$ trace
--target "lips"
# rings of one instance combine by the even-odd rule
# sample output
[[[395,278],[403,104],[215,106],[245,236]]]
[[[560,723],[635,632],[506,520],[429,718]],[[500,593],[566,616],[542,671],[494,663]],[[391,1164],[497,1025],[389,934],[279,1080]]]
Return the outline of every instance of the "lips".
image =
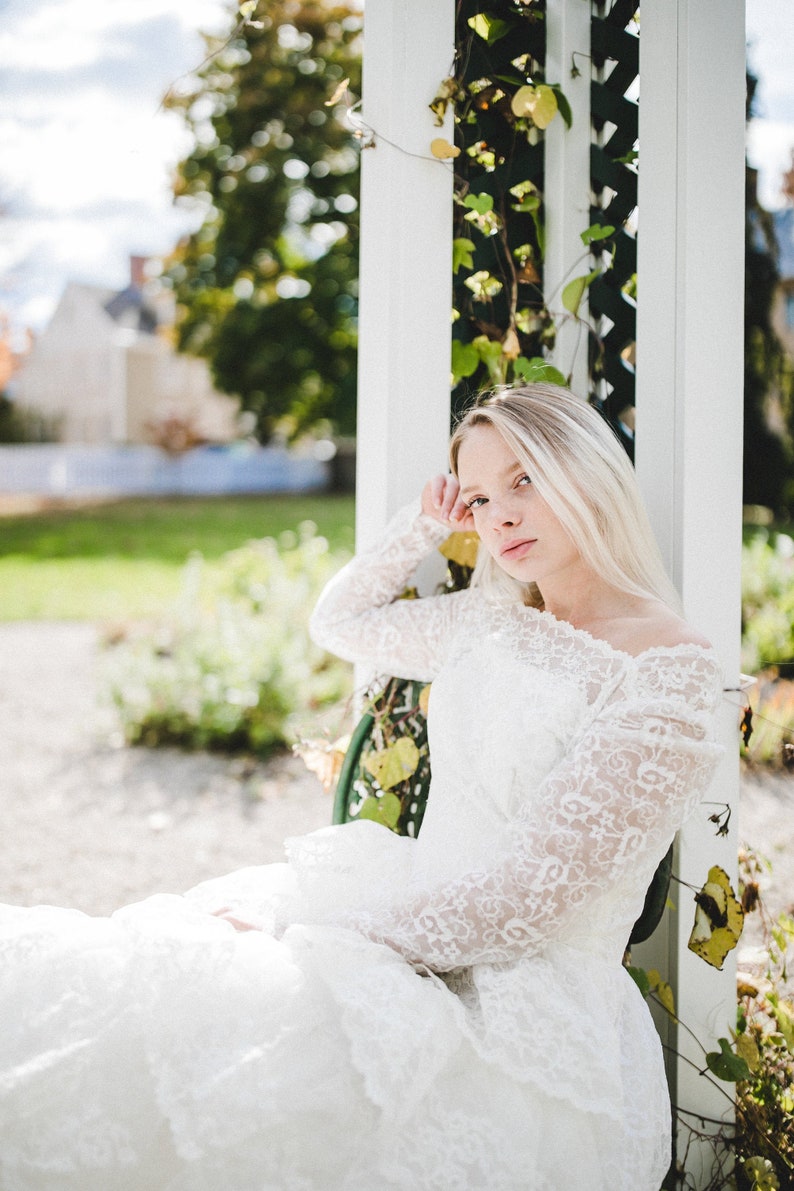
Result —
[[[520,559],[526,556],[534,545],[537,539],[515,539],[507,542],[503,545],[500,551],[500,557],[506,560]]]

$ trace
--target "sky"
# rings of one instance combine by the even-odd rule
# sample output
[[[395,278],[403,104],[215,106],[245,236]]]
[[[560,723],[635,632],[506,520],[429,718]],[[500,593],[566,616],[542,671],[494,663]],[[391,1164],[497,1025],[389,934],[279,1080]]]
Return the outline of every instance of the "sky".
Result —
[[[170,174],[191,143],[180,115],[159,108],[164,92],[204,58],[204,44],[197,30],[218,31],[228,6],[221,0],[0,0],[0,257],[0,310],[10,314],[13,324],[43,327],[68,279],[121,288],[128,280],[130,254],[150,255],[166,253],[192,224],[186,212],[172,205]]]
[[[189,151],[189,137],[179,116],[159,108],[165,91],[204,57],[199,30],[218,31],[233,0],[0,0],[0,237],[0,314],[6,312],[15,328],[42,329],[69,279],[120,288],[129,280],[129,255],[164,255],[193,224],[186,210],[173,206],[169,181],[175,164]],[[790,165],[794,136],[794,0],[746,0],[749,62],[759,77],[758,116],[748,132],[750,162],[760,168],[759,193],[767,208],[780,206],[780,175]]]

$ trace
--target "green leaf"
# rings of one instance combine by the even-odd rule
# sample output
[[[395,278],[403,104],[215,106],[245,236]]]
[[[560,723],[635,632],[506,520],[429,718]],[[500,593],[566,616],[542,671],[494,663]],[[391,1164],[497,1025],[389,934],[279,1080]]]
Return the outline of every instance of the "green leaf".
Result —
[[[358,818],[378,822],[392,830],[396,829],[402,808],[400,798],[391,791],[378,798],[370,795],[363,803],[358,811]]]
[[[777,995],[774,993],[769,995],[768,1000],[778,1025],[779,1030],[790,1053],[794,1054],[794,1013],[789,1005],[785,1001],[781,1004]]]
[[[490,45],[506,35],[511,29],[511,25],[492,14],[486,13],[479,13],[469,19],[467,23],[471,29]]]
[[[569,282],[562,291],[561,300],[564,307],[572,314],[576,316],[587,288],[601,273],[601,269],[596,269],[587,275],[576,278]]]
[[[513,211],[532,213],[538,210],[541,201],[539,195],[526,195],[519,203],[511,204]]]
[[[567,378],[555,367],[541,357],[534,357],[529,360],[520,355],[514,362],[513,367],[514,375],[527,383],[538,383],[542,382],[567,386]]]
[[[551,86],[556,98],[560,114],[567,128],[571,129],[573,120],[571,107],[564,93],[558,85],[552,84]]]
[[[392,792],[387,792],[379,801],[380,816],[385,825],[393,830],[396,828],[400,815],[402,807],[400,798]]]
[[[463,202],[463,206],[474,211],[480,215],[484,215],[492,210],[494,203],[493,196],[487,193],[483,192],[477,195],[468,195]]]
[[[368,754],[364,760],[364,767],[375,779],[384,791],[389,790],[413,774],[419,764],[420,756],[417,746],[410,737],[404,736],[385,748]]]
[[[616,228],[611,225],[593,224],[580,234],[583,244],[586,246],[594,242],[603,240],[614,234]]]
[[[635,149],[631,149],[623,156],[613,159],[614,163],[629,165],[633,164],[638,158],[638,151]]]
[[[453,239],[453,273],[456,273],[462,267],[469,269],[473,267],[473,254],[475,247],[474,242],[469,239],[464,237]]]
[[[643,997],[647,997],[650,991],[650,982],[647,974],[645,970],[637,967],[627,966],[626,970],[637,985]]]
[[[517,87],[522,85],[526,82],[525,78],[517,74],[513,75],[509,74],[502,74],[494,73],[491,77],[496,80],[504,82]]]
[[[491,381],[495,384],[504,384],[507,361],[503,355],[501,342],[489,339],[487,335],[479,335],[473,340],[473,344],[488,370]]]
[[[470,343],[464,343],[456,339],[452,339],[451,366],[455,385],[461,379],[472,375],[477,369],[480,363],[480,356],[476,348]]]
[[[728,1040],[721,1037],[718,1041],[720,1048],[720,1052],[709,1052],[706,1056],[707,1068],[718,1078],[727,1082],[735,1082],[749,1078],[751,1073],[747,1062],[733,1051]]]

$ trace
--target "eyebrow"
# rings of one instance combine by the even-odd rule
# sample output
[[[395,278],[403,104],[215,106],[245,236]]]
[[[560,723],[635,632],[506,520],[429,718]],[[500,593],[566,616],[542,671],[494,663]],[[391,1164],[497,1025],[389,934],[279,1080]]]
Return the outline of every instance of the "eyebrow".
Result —
[[[502,473],[505,478],[507,478],[519,472],[525,473],[526,469],[518,460],[515,465],[507,469]],[[482,485],[472,484],[460,489],[460,496],[476,491]]]

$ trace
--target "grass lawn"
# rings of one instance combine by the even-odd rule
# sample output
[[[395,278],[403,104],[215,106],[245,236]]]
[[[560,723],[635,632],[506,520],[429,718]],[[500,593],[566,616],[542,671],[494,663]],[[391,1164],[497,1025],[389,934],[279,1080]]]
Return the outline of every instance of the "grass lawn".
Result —
[[[179,594],[182,569],[190,553],[199,552],[211,563],[251,539],[278,535],[310,519],[334,549],[352,550],[354,509],[352,496],[315,496],[271,496],[150,499],[130,499],[72,509],[57,509],[21,516],[0,517],[0,620],[39,619],[128,619],[155,614]]]

